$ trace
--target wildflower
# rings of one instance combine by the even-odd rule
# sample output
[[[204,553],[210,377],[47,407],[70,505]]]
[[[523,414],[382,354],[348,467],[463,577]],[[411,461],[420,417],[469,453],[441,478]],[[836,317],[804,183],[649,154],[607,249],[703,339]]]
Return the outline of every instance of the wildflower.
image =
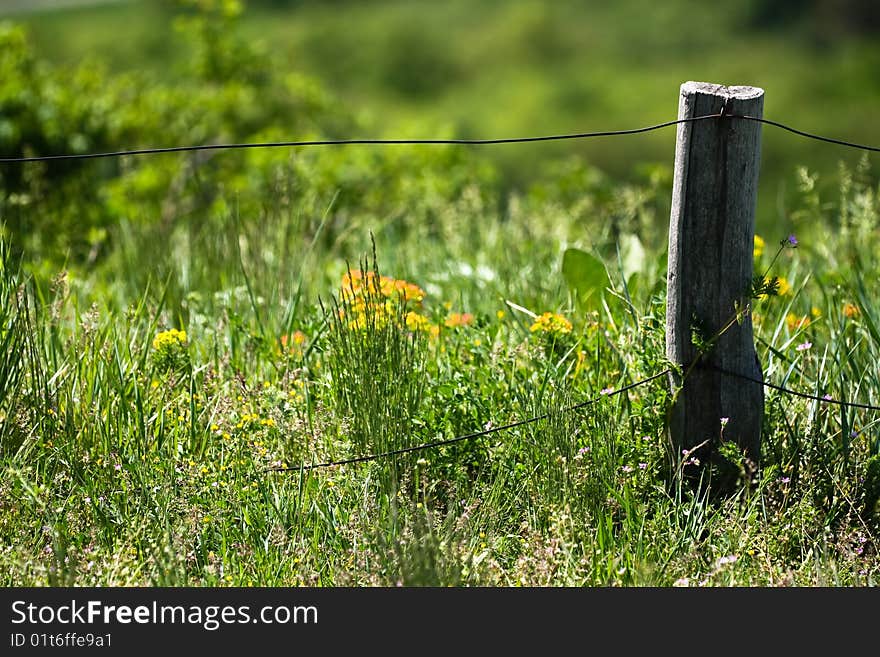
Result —
[[[298,330],[289,335],[285,334],[280,337],[280,342],[282,349],[291,353],[297,353],[301,352],[302,346],[306,340],[306,335],[301,331]]]
[[[756,234],[754,238],[753,256],[755,259],[760,258],[764,251],[765,245],[765,240],[760,236]]]
[[[720,419],[720,423],[722,428],[726,427],[729,422],[729,417],[721,417]]]
[[[638,463],[639,470],[645,470],[648,466],[648,464],[643,462]]]
[[[474,316],[469,313],[450,313],[444,323],[448,328],[455,328],[469,326],[474,323]]]
[[[417,285],[403,280],[394,279],[386,276],[380,276],[377,283],[374,272],[363,272],[359,270],[351,270],[342,276],[341,290],[343,298],[353,300],[358,297],[374,295],[407,303],[407,302],[420,305],[425,296],[425,292]]]
[[[409,311],[405,317],[405,323],[407,328],[412,331],[430,331],[430,323],[427,317],[413,311]]]
[[[809,349],[812,347],[812,343],[807,341],[797,345],[796,350],[799,351],[804,351]]]
[[[179,346],[185,346],[187,343],[187,335],[185,331],[174,329],[159,332],[155,337],[152,344],[153,348],[158,351]]]
[[[505,315],[505,311],[503,310],[498,310],[496,313],[496,317],[499,321],[500,320],[504,319]]]
[[[727,556],[723,556],[719,558],[718,562],[719,566],[735,563],[738,559],[737,555],[731,555]]]
[[[782,245],[791,248],[797,248],[799,242],[794,234],[790,234],[786,239],[782,241]]]
[[[789,484],[790,482],[790,477],[784,476],[785,477],[781,477],[780,482],[783,484]]]
[[[788,329],[792,332],[802,328],[808,327],[812,320],[807,316],[799,316],[794,313],[789,313],[786,317],[786,322]]]
[[[859,308],[854,304],[848,302],[844,304],[843,309],[844,316],[851,319],[859,316],[860,312]]]
[[[178,369],[182,368],[188,364],[187,343],[187,335],[185,331],[174,329],[159,332],[155,337],[152,344],[154,350],[152,356],[154,364],[161,370]]]
[[[790,284],[785,277],[778,277],[777,279],[779,284],[777,294],[780,296],[784,296],[790,293],[792,288]]]
[[[628,465],[621,466],[623,467],[621,468],[624,473],[628,474],[634,471],[634,468],[630,465],[626,464]]]
[[[823,395],[822,399],[827,402],[828,401],[832,401],[832,399],[833,399],[831,395],[826,393],[827,394]]]
[[[599,392],[602,396],[611,394],[614,390],[610,387],[608,387],[603,389]]]
[[[586,363],[587,355],[582,349],[578,349],[576,353],[576,363],[574,371],[572,376],[577,376],[581,371]]]
[[[558,336],[561,335],[571,333],[572,329],[572,325],[570,321],[563,316],[557,313],[545,312],[534,321],[530,328],[530,332],[542,332]]]

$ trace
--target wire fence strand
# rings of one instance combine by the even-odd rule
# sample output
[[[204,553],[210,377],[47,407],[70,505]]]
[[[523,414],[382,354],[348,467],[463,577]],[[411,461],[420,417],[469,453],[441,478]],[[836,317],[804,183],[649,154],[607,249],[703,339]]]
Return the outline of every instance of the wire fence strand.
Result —
[[[880,152],[880,147],[871,146],[848,141],[815,134],[794,128],[785,124],[771,120],[747,115],[730,115],[730,118],[735,118],[753,121],[773,126],[803,137],[818,141],[840,145],[851,148],[873,152]]]
[[[154,154],[220,150],[258,149],[265,148],[364,145],[466,145],[477,146],[575,140],[593,138],[641,134],[684,123],[689,123],[717,118],[738,119],[758,122],[776,127],[806,138],[872,152],[880,152],[880,147],[867,145],[819,135],[800,130],[776,121],[747,115],[725,115],[718,113],[673,120],[638,128],[524,137],[477,139],[332,139],[190,145],[98,152],[0,158],[0,164],[7,164],[107,158]]]
[[[816,395],[793,390],[783,386],[758,379],[754,377],[734,372],[713,364],[709,364],[708,367],[724,375],[762,385],[768,388],[773,389],[786,394],[816,401],[823,403],[875,411],[880,411],[880,406],[856,402],[850,402],[833,398],[829,395]]]
[[[679,124],[718,118],[720,113],[674,120],[639,128],[539,136],[487,139],[333,139],[247,143],[210,144],[136,149],[105,152],[23,157],[10,157],[0,158],[0,163],[20,163],[65,160],[78,160],[152,154],[200,151],[290,147],[365,145],[472,145],[476,146],[557,141],[639,134],[657,130]]]
[[[279,467],[267,468],[264,472],[297,472],[366,462],[445,446],[482,437],[499,432],[534,423],[546,419],[557,413],[570,413],[594,404],[603,399],[618,395],[646,384],[669,374],[672,371],[668,368],[651,376],[613,390],[604,391],[598,396],[553,412],[547,412],[540,415],[498,426],[487,428],[483,430],[458,436],[390,451],[346,459],[288,467]]]

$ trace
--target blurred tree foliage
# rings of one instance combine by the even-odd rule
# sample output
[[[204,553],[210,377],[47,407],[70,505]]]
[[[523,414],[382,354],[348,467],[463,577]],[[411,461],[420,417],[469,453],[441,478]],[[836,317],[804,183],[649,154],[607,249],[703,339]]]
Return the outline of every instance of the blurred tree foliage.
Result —
[[[823,41],[843,35],[871,35],[880,32],[880,14],[876,0],[753,0],[749,13],[749,23],[754,26],[772,28],[792,24],[802,24],[817,41]]]
[[[18,249],[55,260],[88,265],[100,259],[113,239],[113,227],[122,224],[145,227],[151,238],[162,240],[181,221],[206,227],[235,212],[242,222],[259,222],[325,207],[332,200],[337,225],[353,214],[381,216],[394,213],[426,216],[458,196],[476,181],[491,182],[493,172],[461,149],[396,147],[387,149],[343,147],[335,149],[255,149],[11,164],[0,167],[0,223]],[[72,67],[53,66],[38,58],[23,28],[11,23],[0,23],[0,152],[7,157],[84,153],[196,144],[276,141],[357,136],[365,127],[355,112],[345,108],[315,80],[277,67],[259,44],[241,37],[237,29],[243,6],[238,0],[167,0],[175,12],[169,37],[186,41],[180,76],[158,80],[142,71],[111,75],[100,61],[84,61]]]

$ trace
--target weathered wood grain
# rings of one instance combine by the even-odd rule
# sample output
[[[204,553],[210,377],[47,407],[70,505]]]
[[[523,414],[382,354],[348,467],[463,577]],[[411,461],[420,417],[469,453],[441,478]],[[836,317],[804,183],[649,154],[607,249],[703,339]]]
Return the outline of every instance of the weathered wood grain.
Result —
[[[761,140],[761,124],[729,117],[678,124],[668,256],[666,352],[669,360],[687,370],[699,355],[691,340],[695,325],[709,339],[730,323],[736,312],[736,303],[746,301],[753,272],[753,248]],[[667,428],[672,453],[680,459],[682,452],[706,443],[693,454],[702,461],[701,466],[690,466],[690,473],[701,472],[706,463],[723,464],[717,450],[722,441],[733,441],[756,467],[759,461],[764,398],[763,386],[721,374],[710,365],[759,379],[763,378],[755,350],[751,317],[747,314],[735,321],[691,370],[683,382],[679,373],[671,376],[674,400],[669,412]],[[679,119],[719,113],[762,117],[764,90],[746,86],[728,86],[688,81],[680,86]]]

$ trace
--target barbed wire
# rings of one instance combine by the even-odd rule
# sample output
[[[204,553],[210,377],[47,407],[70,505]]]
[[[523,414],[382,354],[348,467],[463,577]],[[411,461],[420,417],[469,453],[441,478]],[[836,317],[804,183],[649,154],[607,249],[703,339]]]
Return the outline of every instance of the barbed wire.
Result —
[[[495,433],[534,423],[549,418],[554,414],[569,413],[594,404],[603,399],[612,397],[646,384],[669,374],[672,370],[668,368],[648,377],[613,390],[605,390],[598,396],[553,412],[547,412],[540,415],[498,426],[487,428],[483,430],[450,438],[384,452],[345,459],[312,464],[302,464],[298,466],[266,468],[265,472],[297,472],[366,462],[445,446],[469,440],[480,438]]]
[[[793,390],[783,386],[775,384],[747,375],[734,372],[713,364],[706,364],[705,366],[727,376],[759,384],[786,394],[816,401],[823,403],[868,410],[880,411],[880,406],[856,402],[852,402],[836,399],[827,394],[822,396]]]
[[[103,152],[13,157],[0,157],[0,164],[26,163],[71,160],[80,160],[154,154],[219,150],[253,149],[264,148],[363,145],[470,145],[475,146],[543,142],[632,135],[653,131],[679,124],[724,117],[758,122],[776,127],[806,138],[872,152],[880,152],[880,147],[871,146],[810,133],[776,121],[747,115],[726,115],[717,113],[673,120],[639,128],[525,137],[478,139],[332,139],[210,144],[134,149]]]

